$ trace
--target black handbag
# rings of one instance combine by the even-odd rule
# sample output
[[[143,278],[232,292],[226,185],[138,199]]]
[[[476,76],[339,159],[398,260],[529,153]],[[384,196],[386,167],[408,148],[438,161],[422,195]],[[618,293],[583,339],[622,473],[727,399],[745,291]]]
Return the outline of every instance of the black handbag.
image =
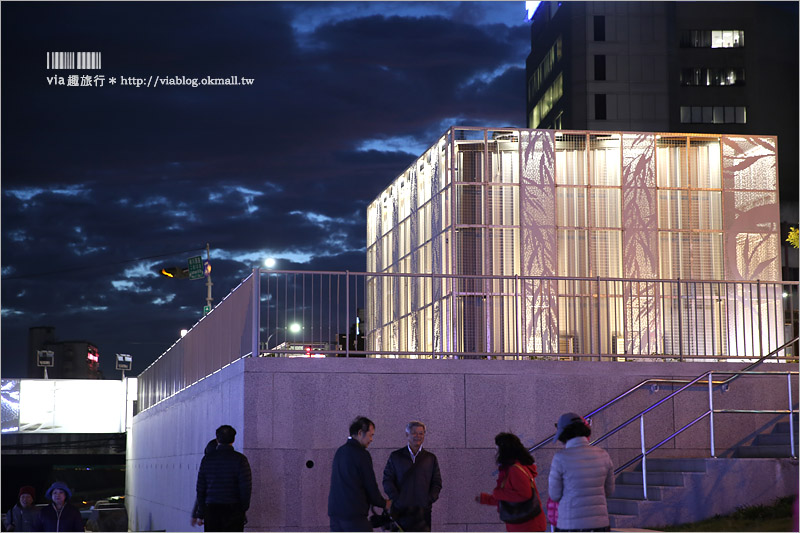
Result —
[[[501,520],[506,523],[515,524],[523,523],[528,521],[539,515],[542,511],[541,505],[537,489],[533,478],[529,476],[531,482],[532,492],[532,498],[521,502],[511,502],[503,500],[499,500],[499,515]],[[513,465],[524,471],[527,476],[529,474],[520,466],[517,464]]]

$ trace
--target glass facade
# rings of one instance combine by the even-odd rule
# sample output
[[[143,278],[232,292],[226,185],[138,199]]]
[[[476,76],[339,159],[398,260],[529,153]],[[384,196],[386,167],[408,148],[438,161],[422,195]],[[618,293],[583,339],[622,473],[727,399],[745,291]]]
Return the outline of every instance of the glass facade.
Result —
[[[423,352],[451,351],[490,354],[557,352],[584,354],[635,354],[684,353],[723,355],[734,350],[737,337],[725,317],[725,307],[741,301],[726,283],[741,281],[780,281],[777,181],[777,145],[774,137],[471,128],[452,128],[368,206],[367,248],[368,272],[406,274],[411,276],[377,276],[367,281],[367,347],[374,351]],[[707,345],[679,348],[685,327],[710,327],[716,332]],[[692,294],[691,314],[686,306],[686,290],[674,292],[660,280],[703,280],[702,294]]]

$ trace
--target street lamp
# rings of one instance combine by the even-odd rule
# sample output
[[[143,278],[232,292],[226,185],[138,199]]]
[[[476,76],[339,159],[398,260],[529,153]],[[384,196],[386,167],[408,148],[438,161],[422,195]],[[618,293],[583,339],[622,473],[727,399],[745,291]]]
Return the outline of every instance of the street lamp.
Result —
[[[271,268],[275,267],[276,263],[275,259],[271,257],[265,259],[264,264],[266,268]]]
[[[273,336],[277,334],[278,330],[288,330],[289,333],[296,334],[302,330],[302,326],[298,323],[292,323],[287,327],[276,326],[275,329],[277,331],[273,331],[262,344],[264,350],[267,350],[269,347],[269,343]]]

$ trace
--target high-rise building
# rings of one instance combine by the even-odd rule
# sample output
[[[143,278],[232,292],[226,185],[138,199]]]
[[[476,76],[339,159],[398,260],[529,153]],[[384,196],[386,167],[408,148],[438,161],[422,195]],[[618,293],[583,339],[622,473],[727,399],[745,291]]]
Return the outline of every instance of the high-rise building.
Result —
[[[776,137],[768,136],[469,128],[451,128],[367,207],[367,271],[386,274],[367,281],[366,349],[385,353],[456,352],[507,354],[553,353],[722,356],[750,356],[778,347],[784,338],[779,243]],[[744,328],[741,311],[764,328]],[[703,280],[688,285],[654,280]],[[434,277],[402,277],[423,273]]]
[[[607,2],[542,2],[533,16],[531,30],[532,49],[527,61],[527,127],[605,131],[644,131],[776,136],[781,155],[779,166],[781,201],[781,220],[796,225],[798,221],[798,2],[611,1]]]

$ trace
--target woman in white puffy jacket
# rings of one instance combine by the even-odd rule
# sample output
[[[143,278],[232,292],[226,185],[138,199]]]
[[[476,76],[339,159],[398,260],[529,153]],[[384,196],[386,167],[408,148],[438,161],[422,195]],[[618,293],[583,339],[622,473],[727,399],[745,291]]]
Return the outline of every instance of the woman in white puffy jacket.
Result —
[[[614,489],[613,464],[607,452],[601,448],[589,444],[590,429],[583,418],[573,412],[561,415],[557,424],[556,438],[565,444],[565,448],[555,453],[550,467],[548,491],[550,499],[558,503],[558,514],[556,531],[610,531],[610,526],[606,498],[610,496]]]

